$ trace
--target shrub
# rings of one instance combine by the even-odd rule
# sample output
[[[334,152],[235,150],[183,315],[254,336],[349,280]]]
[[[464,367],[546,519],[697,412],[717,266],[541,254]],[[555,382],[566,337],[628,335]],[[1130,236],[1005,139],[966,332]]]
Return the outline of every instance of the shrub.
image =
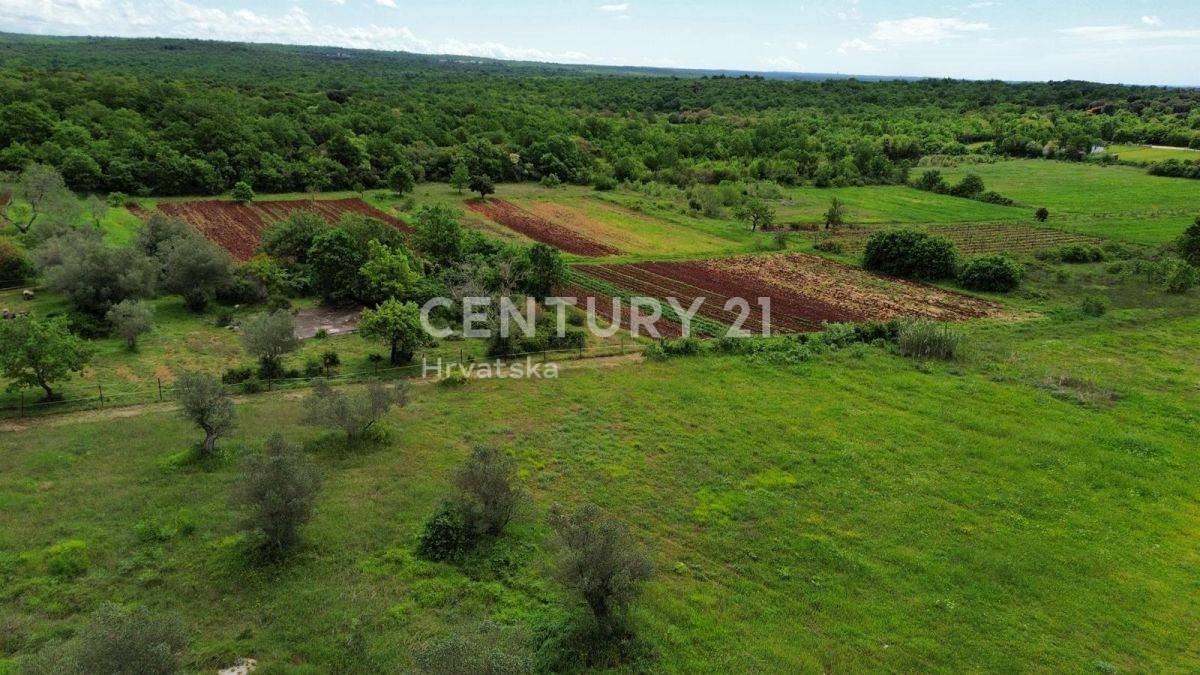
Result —
[[[79,540],[67,540],[54,544],[44,552],[44,560],[47,572],[52,576],[61,579],[70,579],[78,577],[86,573],[90,565],[90,557],[86,542]]]
[[[426,558],[439,561],[458,560],[473,548],[476,540],[476,533],[471,523],[471,519],[465,504],[458,500],[447,500],[434,515],[427,520],[418,541],[417,553]]]
[[[93,614],[75,636],[64,644],[51,645],[37,655],[21,664],[23,673],[84,675],[95,673],[154,675],[168,675],[179,671],[179,657],[186,643],[182,626],[175,618],[155,616],[144,608],[126,609],[114,604],[105,604]]]
[[[660,340],[648,346],[644,352],[645,357],[651,359],[664,359],[682,356],[695,356],[704,352],[704,344],[701,340],[691,337],[674,340],[668,339]]]
[[[252,202],[255,198],[255,193],[253,189],[247,182],[239,181],[234,186],[232,192],[232,196],[234,200],[243,203]]]
[[[320,486],[316,473],[296,446],[289,443],[279,434],[274,434],[267,440],[262,453],[248,457],[234,491],[235,501],[245,509],[244,528],[259,540],[259,552],[268,557],[275,558],[287,552],[299,541],[299,528],[311,518],[314,503]]]
[[[915,320],[904,324],[899,330],[898,347],[902,355],[915,358],[928,359],[953,360],[959,355],[962,341],[962,335],[945,324],[927,320]]]
[[[556,189],[562,186],[562,180],[555,174],[549,174],[541,178],[540,182],[541,186],[552,189]]]
[[[1098,246],[1077,243],[1064,245],[1059,247],[1038,252],[1035,256],[1041,260],[1073,264],[1085,264],[1105,261],[1106,257],[1104,250]]]
[[[947,279],[954,277],[958,256],[953,243],[947,239],[911,229],[894,229],[874,233],[869,237],[864,254],[864,265],[866,269],[895,276],[931,280]]]
[[[489,447],[475,448],[471,456],[456,474],[455,484],[468,507],[471,523],[478,534],[498,537],[514,516],[522,496],[522,492],[516,481],[516,461],[497,448]]]
[[[35,271],[33,265],[25,251],[15,242],[8,238],[0,238],[0,288],[20,285],[33,276]]]
[[[1035,219],[1039,222],[1045,222],[1049,219],[1050,215],[1049,210],[1044,207],[1039,207],[1035,213]]]
[[[1197,218],[1194,224],[1188,227],[1180,238],[1176,241],[1176,247],[1181,258],[1194,266],[1200,267],[1200,218]]]
[[[340,355],[335,350],[326,350],[321,357],[321,363],[327,368],[335,368],[341,365]]]
[[[1154,275],[1157,282],[1166,292],[1179,294],[1187,292],[1200,281],[1200,273],[1196,268],[1179,258],[1168,258],[1159,262]]]
[[[222,377],[223,384],[233,385],[240,384],[254,377],[255,373],[253,368],[246,367],[240,368],[231,368],[226,370]]]
[[[833,240],[825,240],[816,242],[813,246],[814,250],[832,254],[842,254],[844,249],[841,243]]]
[[[562,553],[557,570],[557,576],[564,585],[578,593],[590,610],[602,633],[610,634],[620,611],[639,595],[644,584],[652,575],[653,569],[650,559],[630,535],[622,523],[608,517],[595,504],[587,504],[568,514],[557,507],[551,511],[549,520],[562,545]]]
[[[365,386],[349,392],[333,388],[322,378],[313,381],[313,391],[304,401],[304,423],[313,426],[331,426],[343,431],[350,442],[361,440],[388,411],[397,406],[404,406],[407,402],[407,390],[404,384],[389,387],[378,381],[372,381]]]
[[[1017,262],[1003,255],[994,254],[974,258],[967,262],[959,274],[959,282],[963,287],[973,290],[1006,293],[1016,289],[1024,275],[1024,270]]]
[[[1101,296],[1087,296],[1081,302],[1080,309],[1083,314],[1087,316],[1096,317],[1102,316],[1107,313],[1109,306],[1107,299]]]

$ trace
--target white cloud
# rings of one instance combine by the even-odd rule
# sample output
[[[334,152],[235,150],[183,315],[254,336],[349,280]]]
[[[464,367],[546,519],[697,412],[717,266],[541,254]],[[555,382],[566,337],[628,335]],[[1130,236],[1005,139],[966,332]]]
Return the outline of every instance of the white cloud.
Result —
[[[797,41],[794,45],[795,49],[799,50],[803,50],[808,49],[809,45],[802,41]]]
[[[1002,5],[1000,2],[986,1],[981,1],[979,2],[973,2],[967,5],[966,4],[966,8],[971,10],[988,8]]]
[[[630,3],[621,3],[619,4],[608,4],[602,5],[598,8],[600,11],[617,13],[629,11]]]
[[[1158,16],[1154,15],[1147,16],[1141,16],[1141,22],[1146,25],[1153,27],[1158,27],[1163,25],[1163,21]]]
[[[990,30],[989,24],[980,22],[971,22],[956,18],[915,17],[907,19],[883,21],[876,23],[871,37],[878,41],[894,45],[905,45],[934,43],[972,33]]]
[[[869,43],[861,39],[856,39],[845,41],[840,44],[837,50],[838,54],[846,54],[852,52],[876,52],[883,51],[879,47]]]
[[[396,0],[375,0],[375,4],[381,6],[396,9],[398,8]]]
[[[184,0],[159,0],[150,7],[138,7],[128,0],[0,0],[0,26],[7,30],[40,34],[93,35],[133,37],[177,37],[264,43],[262,42],[318,45],[525,60],[580,63],[615,63],[619,59],[591,55],[577,51],[555,52],[494,42],[468,42],[452,38],[434,40],[418,36],[407,27],[370,24],[342,26],[315,23],[302,8],[294,6],[280,14],[260,14],[248,9],[230,11],[194,5]]]
[[[1104,42],[1121,42],[1172,39],[1200,39],[1200,30],[1190,29],[1150,29],[1133,26],[1115,25],[1111,26],[1084,26],[1057,30],[1061,34],[1093,41]]]
[[[763,59],[763,63],[769,70],[773,70],[795,72],[799,71],[801,67],[800,63],[792,59],[785,57],[772,57]]]

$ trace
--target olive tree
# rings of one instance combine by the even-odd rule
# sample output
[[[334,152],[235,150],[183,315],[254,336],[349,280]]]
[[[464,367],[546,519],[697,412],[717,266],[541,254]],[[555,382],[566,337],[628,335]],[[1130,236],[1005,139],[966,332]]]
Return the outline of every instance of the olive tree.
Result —
[[[299,541],[299,529],[311,519],[315,501],[320,489],[320,482],[316,471],[297,446],[288,442],[279,434],[274,434],[267,440],[262,453],[248,456],[234,490],[234,497],[245,513],[244,528],[258,539],[258,552],[269,558],[278,558],[293,548]]]
[[[221,288],[227,287],[233,279],[233,261],[227,252],[198,233],[194,233],[185,237],[170,240],[159,248],[159,257],[162,267],[162,286],[164,290],[181,295],[188,309],[195,312],[203,311]]]
[[[85,341],[72,333],[64,316],[40,319],[29,316],[21,316],[13,319],[0,321],[0,373],[11,380],[10,389],[25,386],[37,386],[44,390],[46,400],[54,400],[57,396],[51,385],[56,382],[69,378],[71,374],[82,371],[91,358],[93,351]]]
[[[50,220],[71,225],[80,216],[81,208],[75,196],[67,187],[62,175],[52,167],[39,164],[31,164],[22,171],[12,191],[9,201],[0,206],[0,224],[9,223],[24,235],[40,220]]]
[[[477,534],[491,536],[499,536],[514,516],[522,498],[522,492],[516,478],[516,460],[495,447],[478,447],[455,475],[455,484],[466,503]]]
[[[764,201],[757,198],[748,198],[744,204],[736,210],[736,214],[739,219],[748,223],[753,231],[769,229],[775,225],[775,211]]]
[[[622,523],[605,515],[599,507],[593,504],[586,504],[571,512],[567,512],[557,507],[552,509],[549,520],[562,545],[562,553],[557,570],[558,579],[570,589],[578,593],[585,602],[603,633],[611,634],[620,611],[639,595],[645,582],[652,576],[653,570],[650,560]]]
[[[112,306],[124,300],[152,297],[156,289],[158,272],[156,264],[135,248],[111,246],[105,243],[92,231],[72,230],[48,239],[34,253],[42,271],[48,288],[65,296],[78,311],[101,319]]]
[[[303,402],[305,424],[312,426],[327,426],[336,428],[345,433],[347,441],[354,443],[365,437],[382,417],[394,407],[402,407],[407,404],[407,388],[403,383],[390,387],[378,381],[371,381],[366,386],[352,390],[332,388],[324,378],[314,379],[312,392]]]
[[[259,360],[263,377],[278,377],[282,372],[281,360],[284,355],[293,351],[299,347],[301,341],[296,337],[294,316],[289,312],[281,309],[272,313],[261,313],[246,321],[242,326],[243,345],[247,353]]]
[[[181,405],[181,414],[205,432],[205,439],[201,448],[201,458],[211,457],[215,450],[217,440],[231,432],[235,426],[235,413],[233,403],[219,378],[198,372],[185,372],[177,381],[175,387],[176,396]]]
[[[143,334],[151,330],[153,326],[153,313],[148,304],[142,301],[129,299],[121,302],[113,306],[106,315],[106,320],[112,327],[114,334],[121,338],[129,351],[137,350],[137,340]]]

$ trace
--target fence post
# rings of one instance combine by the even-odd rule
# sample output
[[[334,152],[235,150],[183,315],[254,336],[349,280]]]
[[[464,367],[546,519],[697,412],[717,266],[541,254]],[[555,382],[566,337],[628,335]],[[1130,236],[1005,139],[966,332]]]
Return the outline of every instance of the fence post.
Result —
[[[161,378],[157,378],[158,401],[162,403],[163,399],[162,382]]]
[[[20,393],[19,412],[19,417],[23,418],[24,414],[25,402],[25,393],[23,389]]]
[[[104,398],[103,387],[101,383],[99,386],[98,384],[99,396],[99,400],[102,407],[104,403]]]
[[[464,363],[464,352],[463,347],[460,346],[459,351],[460,352],[459,359],[459,363],[460,365]]]

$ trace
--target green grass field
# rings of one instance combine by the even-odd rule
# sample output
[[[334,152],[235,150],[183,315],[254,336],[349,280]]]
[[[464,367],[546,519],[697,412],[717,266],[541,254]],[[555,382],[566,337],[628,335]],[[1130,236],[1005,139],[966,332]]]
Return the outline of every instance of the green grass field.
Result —
[[[660,569],[631,618],[651,655],[643,665],[657,671],[1002,670],[1189,670],[1200,666],[1189,628],[1198,620],[1194,550],[1200,478],[1194,459],[1200,326],[1193,300],[1168,310],[1119,309],[1102,319],[1055,318],[972,327],[969,358],[951,366],[923,366],[864,345],[799,366],[777,367],[728,357],[569,370],[558,381],[476,382],[458,390],[418,385],[408,408],[389,416],[390,441],[349,455],[329,454],[318,431],[298,426],[300,404],[290,395],[261,395],[239,406],[240,430],[223,446],[235,456],[257,446],[275,429],[308,444],[326,483],[304,550],[290,565],[264,570],[242,562],[229,495],[235,460],[206,469],[176,466],[164,460],[196,441],[196,433],[164,406],[6,426],[0,437],[0,617],[7,655],[32,650],[78,623],[76,613],[109,598],[181,613],[192,637],[186,665],[209,672],[245,655],[299,672],[334,670],[354,629],[379,669],[408,668],[413,647],[432,636],[486,618],[539,631],[552,630],[571,604],[546,575],[550,549],[544,514],[551,504],[592,500],[630,525]],[[451,472],[475,443],[497,443],[517,457],[532,499],[509,535],[464,567],[423,562],[411,554],[420,524],[447,491]],[[56,579],[45,570],[46,549],[69,539],[85,542],[89,565],[78,578]],[[1066,376],[1114,394],[1098,399],[1073,399],[1083,385],[1047,387]],[[148,538],[141,532],[179,521],[194,523],[195,532]]]
[[[810,187],[789,189],[779,209],[780,222],[821,223],[833,197],[843,200],[847,210],[846,222],[867,224],[886,223],[937,223],[1028,220],[1032,215],[1025,209],[1002,206],[921,191],[903,186],[869,186],[863,187],[819,189]]]
[[[1191,161],[1200,161],[1200,151],[1186,148],[1175,148],[1129,145],[1113,145],[1107,147],[1106,154],[1118,156],[1123,161],[1151,163],[1170,160]]]
[[[1136,167],[1034,160],[1016,160],[996,163],[946,169],[943,174],[953,183],[969,173],[980,175],[989,190],[994,190],[1026,207],[1047,207],[1052,214],[1048,225],[1086,234],[1142,244],[1161,244],[1176,238],[1200,213],[1200,181],[1152,176]]]

